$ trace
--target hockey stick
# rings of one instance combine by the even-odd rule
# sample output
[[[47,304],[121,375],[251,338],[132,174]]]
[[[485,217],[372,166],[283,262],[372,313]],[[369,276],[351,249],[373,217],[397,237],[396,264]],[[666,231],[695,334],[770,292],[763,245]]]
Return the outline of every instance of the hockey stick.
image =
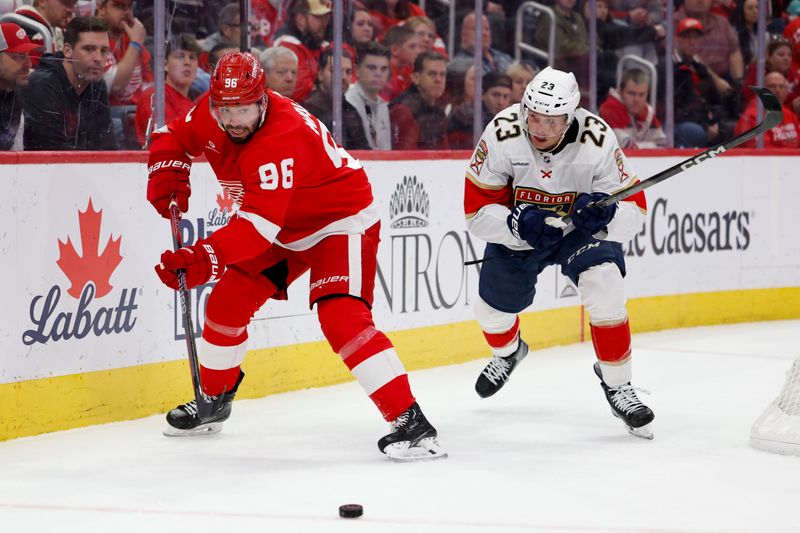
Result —
[[[223,401],[223,393],[215,399],[207,395],[202,391],[200,375],[200,369],[195,339],[193,319],[191,309],[191,297],[186,284],[186,274],[184,270],[177,270],[179,291],[179,298],[181,306],[184,324],[184,330],[193,388],[198,412],[198,417],[202,420],[216,412]],[[181,214],[174,198],[169,207],[173,246],[175,252],[182,247],[182,242],[179,225]]]
[[[648,178],[608,196],[597,202],[588,203],[586,207],[596,206],[604,207],[624,199],[717,156],[749,140],[781,123],[783,119],[782,105],[775,95],[768,89],[750,86],[750,88],[760,100],[765,110],[765,114],[761,123],[725,143],[714,146]],[[574,230],[570,216],[565,216],[560,219],[566,225],[563,229],[565,235]],[[607,232],[602,231],[594,235],[599,241],[607,237]],[[466,266],[482,263],[485,259],[479,259],[463,263]]]
[[[756,95],[764,106],[765,112],[764,119],[758,125],[726,142],[708,149],[646,179],[619,191],[595,203],[588,204],[587,207],[591,206],[604,207],[624,199],[717,156],[743,143],[781,123],[783,119],[782,105],[775,95],[768,89],[751,86],[750,88]],[[561,219],[566,223],[571,222],[568,216]]]

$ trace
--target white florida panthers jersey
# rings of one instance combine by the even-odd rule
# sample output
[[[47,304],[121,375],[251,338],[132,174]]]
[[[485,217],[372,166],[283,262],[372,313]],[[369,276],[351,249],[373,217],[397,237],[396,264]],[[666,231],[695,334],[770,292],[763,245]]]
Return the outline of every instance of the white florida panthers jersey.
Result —
[[[601,118],[581,108],[577,109],[573,120],[559,145],[549,152],[541,152],[532,146],[519,120],[519,105],[514,105],[498,113],[487,126],[473,154],[466,172],[465,187],[465,212],[469,230],[479,238],[515,249],[531,249],[526,242],[515,238],[509,230],[506,221],[511,209],[518,204],[527,203],[553,211],[556,216],[571,215],[576,197],[581,193],[602,192],[610,194],[636,183],[639,179],[622,151],[612,130]],[[608,227],[608,240],[627,242],[641,229],[646,213],[645,193],[640,192],[620,202],[616,213]]]

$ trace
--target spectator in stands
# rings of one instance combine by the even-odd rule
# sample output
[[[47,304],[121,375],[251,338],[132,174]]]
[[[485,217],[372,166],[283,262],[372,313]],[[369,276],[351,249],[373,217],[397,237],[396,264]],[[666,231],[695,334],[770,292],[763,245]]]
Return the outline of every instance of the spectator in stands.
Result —
[[[356,75],[357,81],[349,87],[345,94],[345,98],[359,113],[367,140],[371,149],[384,150],[391,150],[391,126],[388,105],[379,95],[389,76],[389,51],[383,46],[374,41],[358,49],[356,61]]]
[[[508,68],[513,61],[509,55],[499,50],[490,47],[492,37],[488,18],[484,15],[482,19],[482,62],[483,70],[482,75],[492,71],[503,73]],[[476,32],[476,18],[474,12],[470,12],[463,18],[460,35],[460,46],[453,58],[458,58],[462,57],[469,58],[473,58]]]
[[[419,53],[435,51],[447,59],[448,55],[444,41],[437,35],[435,23],[428,16],[416,16],[406,20],[404,25],[413,31],[418,40]]]
[[[777,126],[764,133],[764,148],[800,148],[800,124],[797,116],[791,108],[785,104],[788,93],[788,88],[785,77],[779,72],[769,72],[765,77],[764,83],[766,88],[772,91],[778,98],[783,105],[783,121]],[[757,102],[754,98],[747,107],[736,124],[735,132],[737,135],[755,127],[758,122],[757,115]],[[756,147],[756,140],[752,139],[742,146]]]
[[[768,42],[766,57],[765,72],[780,72],[784,76],[788,89],[787,105],[797,112],[800,107],[800,77],[796,68],[792,64],[792,48],[790,42],[781,35],[776,35]],[[756,85],[757,77],[757,65],[755,62],[748,65],[742,89],[742,99],[746,106],[754,97],[754,93],[750,90],[749,85]]]
[[[191,110],[194,104],[190,89],[198,71],[198,58],[202,50],[193,36],[187,33],[183,33],[173,37],[167,44],[164,63],[165,79],[164,97],[165,103],[165,122],[168,123],[183,116]],[[153,130],[148,131],[148,127],[152,114],[155,88],[151,86],[143,92],[137,104],[136,117],[136,132],[139,143],[143,147],[146,136]]]
[[[388,29],[397,25],[411,17],[426,15],[425,11],[417,5],[408,0],[373,0],[371,3],[371,9],[370,14],[372,18],[372,24],[375,30],[375,35],[376,39],[381,40]]]
[[[616,50],[619,57],[632,54],[656,64],[658,60],[657,41],[665,36],[665,30],[663,26],[664,16],[664,8],[660,0],[610,0],[612,5],[608,5],[608,0],[604,0],[605,6],[598,5],[598,39],[600,43],[601,50]],[[587,2],[584,6],[584,16],[588,21]],[[604,10],[602,29],[600,27],[601,11]],[[612,73],[616,71],[616,64],[609,69]],[[609,68],[605,65],[598,65],[598,69]]]
[[[109,27],[109,39],[111,50],[105,68],[104,79],[109,89],[109,100],[112,105],[135,105],[142,91],[153,83],[153,75],[150,65],[150,54],[144,47],[146,32],[144,26],[138,19],[133,17],[133,0],[97,0],[97,16],[106,22]]]
[[[444,92],[447,72],[447,62],[444,56],[436,52],[426,52],[417,56],[414,63],[413,84],[401,95],[390,104],[390,112],[392,128],[392,145],[394,150],[428,150],[447,149],[447,119],[444,109],[438,102]]]
[[[292,98],[296,88],[298,76],[298,61],[297,57],[291,49],[280,46],[274,46],[265,50],[261,56],[261,63],[266,75],[266,79],[267,87],[280,94],[288,98]]]
[[[350,14],[349,34],[344,40],[355,49],[373,40],[374,38],[374,29],[372,25],[371,18],[369,11],[363,8],[354,8]]]
[[[510,105],[511,105],[511,98],[512,83],[510,78],[506,75],[499,72],[492,72],[484,75],[482,80],[483,88],[482,97],[484,113],[484,117],[482,123],[484,127],[493,119],[495,115]]]
[[[744,75],[744,63],[736,33],[728,20],[711,12],[712,0],[685,0],[684,5],[675,12],[676,23],[688,17],[698,19],[702,24],[704,29],[701,42],[697,53],[704,64],[717,75],[728,83],[740,83]],[[724,94],[729,94],[732,88],[720,92]]]
[[[202,47],[204,51],[209,52],[215,47],[220,44],[224,44],[230,47],[235,47],[238,51],[241,39],[240,10],[237,2],[233,2],[225,5],[220,11],[218,21],[218,31],[208,36],[204,41]]]
[[[576,0],[556,0],[553,7],[556,21],[555,56],[552,66],[558,69],[573,73],[576,77],[580,87],[588,87],[589,36],[586,24],[581,14],[574,10]],[[550,27],[549,18],[537,26],[535,37],[536,46],[547,50]]]
[[[24,146],[26,150],[111,150],[117,147],[113,129],[106,85],[102,79],[104,63],[110,52],[107,23],[96,17],[76,17],[68,24],[64,34],[64,48],[54,56],[42,56],[39,65],[30,76],[28,87],[23,90],[24,136]]]
[[[44,53],[54,53],[61,50],[63,46],[63,31],[73,17],[75,6],[77,0],[34,0],[32,5],[22,5],[16,9],[15,13],[22,15],[42,24],[48,29],[53,42],[50,49],[43,50]],[[29,28],[25,27],[26,32],[34,43],[43,45],[43,37]],[[31,56],[39,58],[36,52]]]
[[[526,87],[533,79],[537,71],[528,62],[514,62],[506,69],[505,74],[508,75],[512,82],[511,102],[516,102],[521,101]]]
[[[319,58],[323,49],[327,44],[325,37],[331,16],[331,0],[295,0],[292,9],[292,14],[282,31],[282,35],[274,41],[275,46],[283,46],[293,51],[298,59],[298,77],[293,99],[299,102],[304,101],[313,89],[317,75]]]
[[[794,66],[800,66],[800,0],[793,0],[786,9],[786,13],[789,19],[789,21],[783,30],[782,33],[790,42],[792,46],[793,58],[793,62]]]
[[[652,148],[665,147],[667,143],[667,138],[664,132],[652,106],[647,102],[650,86],[650,80],[648,75],[640,69],[629,69],[623,73],[618,89],[612,88],[600,108],[600,115],[614,131],[621,148]]]
[[[389,79],[380,94],[383,99],[390,102],[402,93],[411,85],[414,61],[419,53],[418,39],[412,30],[405,26],[393,26],[385,32],[383,44],[390,51],[390,74]]]
[[[285,8],[282,8],[281,3],[273,0],[250,0],[250,43],[252,48],[265,49],[273,45],[273,37],[278,28],[283,24],[285,16]]]
[[[333,79],[333,50],[329,49],[321,54],[317,80],[317,85],[303,105],[306,109],[314,115],[327,127],[329,131],[333,133],[333,98],[332,93]],[[341,60],[342,94],[342,146],[347,149],[360,150],[366,150],[370,149],[359,113],[344,97],[350,85],[352,78],[352,60],[350,54],[343,54]]]
[[[450,92],[445,112],[448,118],[448,145],[450,149],[474,149],[472,122],[475,93],[475,69],[473,64],[465,71],[460,68],[448,68],[448,76],[445,90]]]
[[[598,70],[610,73],[612,80],[612,85],[617,82],[614,78],[618,57],[631,53],[656,64],[658,60],[655,49],[654,43],[665,36],[665,28],[659,24],[627,24],[617,19],[610,13],[607,0],[596,0],[596,11],[598,42]],[[650,14],[644,7],[632,8],[630,12]],[[590,5],[587,1],[584,5],[584,16],[588,21]],[[646,22],[650,17],[643,17]]]
[[[755,59],[757,51],[757,40],[758,0],[738,0],[736,4],[735,8],[729,20],[737,35],[744,66],[746,67]]]
[[[2,22],[0,26],[0,150],[22,150],[22,88],[28,85],[31,63],[30,53],[41,46],[31,42],[23,28],[12,22]]]
[[[615,18],[619,18],[625,23],[632,27],[640,28],[655,24],[660,24],[664,22],[664,6],[662,0],[610,0],[609,7]]]
[[[721,97],[715,88],[712,71],[696,58],[704,34],[702,22],[693,18],[683,18],[678,25],[676,43],[677,47],[673,63],[674,73],[675,145],[679,147],[697,147],[712,146],[720,135]],[[664,80],[663,75],[658,78]]]
[[[220,58],[229,53],[235,53],[239,52],[239,46],[233,47],[228,45],[224,43],[218,43],[208,54],[208,61],[210,72],[213,73],[213,71]]]
[[[507,75],[493,71],[483,75],[482,82],[482,106],[481,127],[485,128],[497,113],[509,106],[512,87],[512,81]],[[471,141],[473,130],[473,101],[466,101],[453,110],[448,118],[448,142],[451,149],[460,149],[467,138]]]

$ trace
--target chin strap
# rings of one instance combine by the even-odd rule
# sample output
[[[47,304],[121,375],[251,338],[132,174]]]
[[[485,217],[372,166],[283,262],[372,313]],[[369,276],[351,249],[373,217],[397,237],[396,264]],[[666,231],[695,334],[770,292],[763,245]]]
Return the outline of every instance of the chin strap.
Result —
[[[262,104],[262,108],[261,117],[257,129],[261,127],[263,125],[268,105],[268,99],[265,93],[261,106]]]

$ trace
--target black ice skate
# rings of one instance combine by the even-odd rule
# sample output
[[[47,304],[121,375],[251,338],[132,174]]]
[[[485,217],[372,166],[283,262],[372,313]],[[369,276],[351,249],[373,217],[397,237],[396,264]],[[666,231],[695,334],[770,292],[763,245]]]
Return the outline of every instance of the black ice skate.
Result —
[[[400,461],[413,461],[439,458],[448,455],[439,445],[437,439],[437,431],[427,420],[416,401],[404,412],[391,422],[391,432],[378,441],[379,450],[393,460]]]
[[[198,414],[196,400],[194,399],[171,410],[166,416],[169,426],[162,432],[166,436],[193,436],[220,433],[224,421],[228,419],[231,413],[233,401],[239,386],[244,377],[244,373],[240,371],[239,377],[232,390],[221,395],[211,397],[217,410],[202,420]]]
[[[653,411],[641,402],[636,395],[636,389],[629,383],[616,388],[609,387],[603,380],[600,365],[596,362],[594,366],[594,371],[601,381],[601,386],[614,416],[622,420],[630,434],[644,439],[653,439],[653,434],[649,425],[655,417]]]
[[[489,363],[484,369],[476,382],[475,387],[477,394],[483,398],[489,397],[496,393],[508,380],[512,371],[522,359],[524,359],[529,350],[528,346],[520,337],[518,349],[511,355],[506,357],[493,356]]]

